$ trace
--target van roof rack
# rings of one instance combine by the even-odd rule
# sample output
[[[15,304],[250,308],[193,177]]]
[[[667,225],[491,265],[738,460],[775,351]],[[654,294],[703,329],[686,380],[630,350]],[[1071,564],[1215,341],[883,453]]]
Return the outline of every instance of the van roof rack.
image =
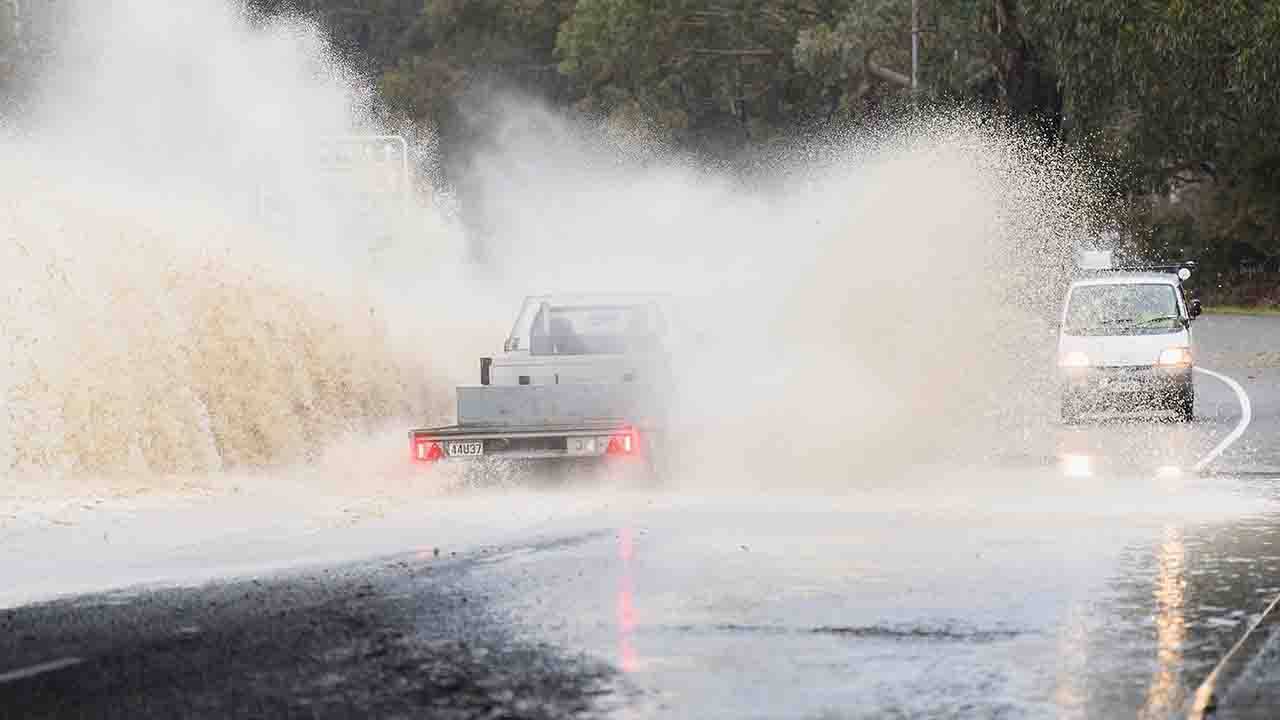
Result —
[[[1176,274],[1181,280],[1187,280],[1196,269],[1198,264],[1194,261],[1185,261],[1178,263],[1139,265],[1127,265],[1092,269],[1088,272],[1107,273],[1133,273],[1142,272]]]

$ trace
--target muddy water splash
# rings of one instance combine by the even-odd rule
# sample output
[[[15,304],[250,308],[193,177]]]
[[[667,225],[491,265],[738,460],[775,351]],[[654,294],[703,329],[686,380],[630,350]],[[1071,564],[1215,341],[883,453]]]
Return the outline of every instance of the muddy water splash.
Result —
[[[475,163],[473,186],[481,190],[497,258],[514,281],[538,288],[606,288],[674,293],[684,304],[678,320],[692,341],[681,350],[683,434],[692,446],[689,476],[710,482],[856,484],[915,463],[1030,451],[1027,438],[1039,435],[1054,414],[1052,326],[1073,249],[1091,239],[1112,212],[1103,172],[1069,153],[964,112],[906,119],[879,132],[851,133],[795,145],[748,181],[680,159],[654,145],[638,152],[627,134],[566,121],[527,104],[507,103],[496,139]]]
[[[315,163],[317,146],[333,135],[386,133],[373,119],[373,96],[342,64],[313,25],[300,19],[261,20],[221,0],[75,2],[67,9],[53,62],[21,116],[5,118],[14,131],[0,143],[0,394],[0,473],[84,475],[185,473],[270,464],[309,457],[339,434],[367,431],[395,417],[422,414],[433,396],[433,368],[422,323],[397,323],[391,288],[406,287],[387,268],[448,265],[457,254],[457,238],[415,186],[389,200],[380,178],[328,172]]]
[[[319,174],[313,164],[317,138],[382,132],[375,97],[336,57],[314,25],[295,19],[255,20],[219,0],[79,2],[55,66],[2,151],[0,225],[4,240],[5,413],[0,418],[0,467],[71,472],[188,472],[304,457],[327,438],[403,414],[420,416],[432,390],[469,377],[476,355],[494,352],[517,299],[524,293],[610,289],[670,292],[700,308],[684,313],[683,404],[702,478],[770,478],[793,473],[843,480],[860,469],[940,457],[985,437],[1019,438],[1044,412],[1047,325],[1064,254],[1097,220],[1099,177],[1085,164],[963,114],[908,120],[878,134],[858,133],[795,146],[746,184],[732,174],[674,158],[652,134],[583,127],[524,101],[486,97],[487,113],[500,119],[488,143],[467,153],[472,174],[461,184],[484,229],[491,285],[481,287],[460,274],[461,241],[415,191],[406,206],[383,207],[361,177]]]

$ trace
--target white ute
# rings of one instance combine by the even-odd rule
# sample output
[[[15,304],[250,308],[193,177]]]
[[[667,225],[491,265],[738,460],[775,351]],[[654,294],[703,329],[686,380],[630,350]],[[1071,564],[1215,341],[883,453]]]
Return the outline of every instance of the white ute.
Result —
[[[499,356],[480,359],[480,384],[457,387],[457,424],[409,430],[411,458],[418,463],[496,458],[526,461],[607,465],[632,468],[654,476],[664,441],[664,427],[671,382],[668,358],[668,326],[661,298],[652,296],[609,294],[527,297]]]
[[[1058,361],[1062,394],[1061,414],[1064,422],[1076,422],[1082,413],[1093,410],[1130,409],[1139,404],[1175,411],[1180,419],[1188,422],[1194,418],[1193,349],[1191,321],[1201,313],[1199,300],[1186,301],[1182,285],[1194,268],[1194,263],[1138,267],[1111,267],[1110,253],[1087,253],[1092,276],[1075,280],[1068,290],[1062,311],[1058,345]]]

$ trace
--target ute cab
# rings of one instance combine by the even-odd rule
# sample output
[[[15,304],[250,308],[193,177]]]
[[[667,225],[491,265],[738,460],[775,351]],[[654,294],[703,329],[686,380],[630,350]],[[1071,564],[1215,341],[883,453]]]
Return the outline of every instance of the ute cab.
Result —
[[[1194,418],[1193,345],[1191,323],[1200,313],[1199,300],[1186,300],[1181,281],[1188,279],[1195,264],[1122,268],[1111,267],[1107,253],[1106,267],[1094,268],[1089,276],[1073,281],[1067,292],[1061,316],[1058,344],[1058,362],[1062,392],[1062,421],[1073,423],[1085,412],[1148,407],[1175,412],[1180,420],[1189,421]]]
[[[526,298],[509,335],[504,343],[502,355],[492,359],[482,378],[482,384],[505,385],[530,385],[637,382],[654,380],[655,374],[664,374],[669,332],[662,298],[648,295],[604,294],[600,295],[547,295]]]

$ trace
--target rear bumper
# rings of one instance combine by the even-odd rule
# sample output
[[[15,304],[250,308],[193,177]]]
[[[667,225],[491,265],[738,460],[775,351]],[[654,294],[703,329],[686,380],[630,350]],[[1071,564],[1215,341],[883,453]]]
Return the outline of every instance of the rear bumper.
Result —
[[[599,423],[570,426],[555,426],[484,428],[462,426],[416,429],[409,432],[410,452],[413,459],[418,461],[502,459],[584,463],[623,460],[641,455],[652,434],[623,423]]]
[[[1123,367],[1094,367],[1063,370],[1061,382],[1064,398],[1078,400],[1154,401],[1167,402],[1186,397],[1193,391],[1192,367],[1127,366]]]

